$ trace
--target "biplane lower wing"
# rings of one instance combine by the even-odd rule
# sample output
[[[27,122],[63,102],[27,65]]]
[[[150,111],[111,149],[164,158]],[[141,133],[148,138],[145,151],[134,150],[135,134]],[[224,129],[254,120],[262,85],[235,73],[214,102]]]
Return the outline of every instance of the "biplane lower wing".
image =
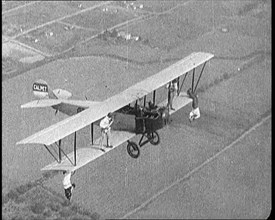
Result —
[[[82,167],[88,163],[96,159],[106,153],[112,150],[128,140],[135,136],[135,133],[126,131],[112,131],[111,134],[113,148],[109,148],[103,147],[103,148],[105,152],[102,151],[100,146],[99,143],[98,145],[100,139],[99,139],[94,142],[97,143],[97,144],[91,145],[85,148],[78,148],[76,151],[76,161],[74,161],[74,151],[63,157],[60,163],[56,161],[52,163],[41,169],[42,171],[49,170],[64,170],[74,171]],[[73,165],[72,163],[76,162],[76,165]]]

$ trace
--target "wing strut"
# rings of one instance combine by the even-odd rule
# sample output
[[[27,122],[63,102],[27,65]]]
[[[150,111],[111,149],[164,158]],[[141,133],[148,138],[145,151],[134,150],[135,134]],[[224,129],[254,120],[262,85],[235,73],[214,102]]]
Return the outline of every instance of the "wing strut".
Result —
[[[93,123],[91,123],[91,140],[92,146],[94,144],[93,141]]]
[[[58,144],[59,149],[57,150],[59,150],[58,157],[56,157],[53,153],[48,147],[45,143],[44,146],[52,156],[58,163],[61,163],[62,159],[61,156],[62,152],[68,160],[69,160],[72,165],[74,165],[74,164],[63,150],[62,151],[61,144],[61,140],[59,140],[59,146]],[[56,150],[53,148],[52,148],[56,154],[57,154]]]
[[[178,91],[178,96],[179,94],[180,93],[185,80],[188,74],[188,71],[185,75],[179,90]]]
[[[196,84],[194,91],[196,91],[196,89],[201,77],[204,69],[207,62],[205,62],[202,69],[199,77]]]
[[[76,166],[76,133],[75,131],[74,140],[74,166]]]
[[[59,148],[59,161],[61,161],[61,140],[60,138],[58,146]]]
[[[195,71],[195,67],[193,70],[192,83],[192,92],[194,92],[194,81]]]
[[[49,150],[48,146],[44,144],[44,146],[53,157],[59,164],[60,162],[61,161],[57,159],[59,158],[56,158],[54,154]]]
[[[177,79],[177,88],[179,88],[179,85],[180,75]]]
[[[156,92],[156,90],[154,90],[153,93],[153,105],[155,105]]]

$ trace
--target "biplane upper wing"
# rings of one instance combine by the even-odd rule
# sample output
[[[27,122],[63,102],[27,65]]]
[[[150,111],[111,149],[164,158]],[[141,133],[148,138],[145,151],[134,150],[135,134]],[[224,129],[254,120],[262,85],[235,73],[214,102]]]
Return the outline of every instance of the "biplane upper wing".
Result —
[[[186,73],[209,60],[214,56],[213,54],[201,52],[196,52],[179,61],[165,69],[154,75],[132,86],[120,93],[105,100],[105,101],[95,104],[93,108],[89,108],[79,113],[49,127],[38,132],[27,138],[16,143],[19,144],[39,144],[50,145],[75,132],[83,128],[100,119],[106,115],[110,112],[113,112],[138,99],[142,97],[164,85],[170,81]]]

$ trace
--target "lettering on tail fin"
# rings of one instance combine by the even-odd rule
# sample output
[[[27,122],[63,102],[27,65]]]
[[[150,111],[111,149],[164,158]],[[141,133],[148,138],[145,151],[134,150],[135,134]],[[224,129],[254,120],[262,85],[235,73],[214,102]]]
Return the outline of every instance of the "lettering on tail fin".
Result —
[[[38,81],[34,83],[33,82],[33,87],[32,87],[34,95],[39,98],[42,99],[49,98],[49,89],[47,83],[44,81],[40,80]]]
[[[48,92],[48,86],[47,85],[38,83],[34,83],[33,86],[33,91],[44,92]]]

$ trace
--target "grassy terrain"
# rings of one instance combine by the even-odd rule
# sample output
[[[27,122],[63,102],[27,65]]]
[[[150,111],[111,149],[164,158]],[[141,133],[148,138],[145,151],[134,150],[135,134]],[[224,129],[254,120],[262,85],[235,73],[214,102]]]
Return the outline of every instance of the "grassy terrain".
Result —
[[[2,11],[5,12],[9,10],[13,9],[17,7],[23,6],[33,1],[3,1],[1,2],[2,4]]]
[[[81,219],[100,219],[100,215],[90,210],[88,211],[82,208],[75,204],[72,204],[65,199],[62,195],[55,194],[49,189],[43,185],[43,181],[51,177],[51,175],[55,175],[55,173],[45,173],[41,179],[34,181],[30,181],[29,183],[18,186],[3,195],[2,200],[2,218],[5,219],[68,219],[72,220]]]

